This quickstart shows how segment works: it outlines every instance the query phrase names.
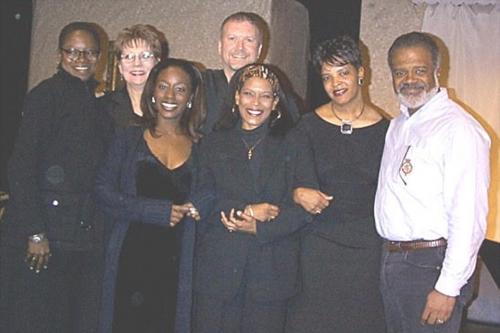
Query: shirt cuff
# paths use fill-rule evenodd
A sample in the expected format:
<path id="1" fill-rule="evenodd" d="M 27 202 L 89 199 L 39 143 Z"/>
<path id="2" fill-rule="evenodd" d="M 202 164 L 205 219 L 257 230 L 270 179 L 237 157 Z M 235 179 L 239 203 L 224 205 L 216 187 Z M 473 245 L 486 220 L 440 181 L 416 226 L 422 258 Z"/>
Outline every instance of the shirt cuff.
<path id="1" fill-rule="evenodd" d="M 434 288 L 439 292 L 445 295 L 453 297 L 460 295 L 460 291 L 462 287 L 462 285 L 458 285 L 454 280 L 448 279 L 442 275 L 441 274 L 436 283 Z"/>

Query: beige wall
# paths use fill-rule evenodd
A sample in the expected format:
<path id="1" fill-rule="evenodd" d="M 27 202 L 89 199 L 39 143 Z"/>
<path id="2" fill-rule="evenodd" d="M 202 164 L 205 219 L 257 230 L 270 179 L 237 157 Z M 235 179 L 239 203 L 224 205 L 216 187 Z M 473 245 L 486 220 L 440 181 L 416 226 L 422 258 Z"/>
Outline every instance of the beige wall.
<path id="1" fill-rule="evenodd" d="M 369 57 L 369 69 L 371 72 L 369 91 L 372 102 L 393 116 L 399 112 L 399 107 L 392 88 L 390 72 L 387 63 L 387 51 L 394 40 L 400 35 L 408 32 L 421 30 L 422 23 L 425 6 L 416 6 L 409 0 L 363 0 L 362 5 L 360 35 L 360 39 L 365 44 L 368 49 Z"/>
<path id="2" fill-rule="evenodd" d="M 252 11 L 258 13 L 269 23 L 272 36 L 267 61 L 276 64 L 287 73 L 299 95 L 305 95 L 306 69 L 305 63 L 309 25 L 307 11 L 301 4 L 293 0 L 192 0 L 115 0 L 34 0 L 32 41 L 29 83 L 31 87 L 54 73 L 56 65 L 57 36 L 62 27 L 73 20 L 90 21 L 99 24 L 107 33 L 110 39 L 114 39 L 120 30 L 128 26 L 139 23 L 151 24 L 164 33 L 169 43 L 171 56 L 189 59 L 200 62 L 210 68 L 219 68 L 220 64 L 217 49 L 220 24 L 226 16 L 238 11 Z M 288 27 L 288 22 L 293 22 L 293 28 Z M 293 54 L 282 51 L 293 50 Z"/>

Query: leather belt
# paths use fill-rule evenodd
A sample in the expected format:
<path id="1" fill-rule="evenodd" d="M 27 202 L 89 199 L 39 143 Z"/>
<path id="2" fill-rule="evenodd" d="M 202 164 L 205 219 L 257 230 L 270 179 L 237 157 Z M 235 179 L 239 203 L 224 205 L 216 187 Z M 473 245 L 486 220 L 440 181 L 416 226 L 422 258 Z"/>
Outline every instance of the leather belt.
<path id="1" fill-rule="evenodd" d="M 425 240 L 403 241 L 386 241 L 385 244 L 386 249 L 390 252 L 398 252 L 411 251 L 421 249 L 441 247 L 446 246 L 447 242 L 445 238 L 441 238 L 436 240 Z"/>

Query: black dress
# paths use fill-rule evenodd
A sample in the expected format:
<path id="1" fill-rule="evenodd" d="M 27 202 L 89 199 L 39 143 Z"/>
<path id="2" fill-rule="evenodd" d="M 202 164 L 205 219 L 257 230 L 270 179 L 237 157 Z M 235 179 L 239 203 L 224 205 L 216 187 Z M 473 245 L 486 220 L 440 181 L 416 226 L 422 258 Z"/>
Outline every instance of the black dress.
<path id="1" fill-rule="evenodd" d="M 129 228 L 121 250 L 115 296 L 115 313 L 113 323 L 113 332 L 144 332 L 148 333 L 157 332 L 173 332 L 176 309 L 177 288 L 178 284 L 179 228 L 167 228 L 146 223 L 132 223 Z M 146 144 L 142 139 L 143 147 L 143 154 L 138 153 L 136 181 L 137 195 L 154 199 L 165 199 L 177 204 L 184 203 L 188 197 L 191 181 L 191 172 L 186 163 L 172 170 L 165 167 L 150 151 Z"/>
<path id="2" fill-rule="evenodd" d="M 321 191 L 334 197 L 332 202 L 315 220 L 303 234 L 302 241 L 301 259 L 303 280 L 303 290 L 292 302 L 289 308 L 288 325 L 287 332 L 313 332 L 317 333 L 330 332 L 368 332 L 372 333 L 385 332 L 382 301 L 379 292 L 379 269 L 381 241 L 375 230 L 373 207 L 380 163 L 388 122 L 384 120 L 370 126 L 355 129 L 351 135 L 342 134 L 339 127 L 323 120 L 315 112 L 304 116 L 296 131 L 303 136 L 302 159 L 297 178 L 301 182 L 306 184 L 311 183 L 311 177 L 316 178 Z"/>

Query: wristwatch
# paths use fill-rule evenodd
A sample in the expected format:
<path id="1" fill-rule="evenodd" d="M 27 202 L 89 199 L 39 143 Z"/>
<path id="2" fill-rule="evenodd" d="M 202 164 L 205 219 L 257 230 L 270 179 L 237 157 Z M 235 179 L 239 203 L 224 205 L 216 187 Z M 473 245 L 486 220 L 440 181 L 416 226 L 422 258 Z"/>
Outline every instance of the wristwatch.
<path id="1" fill-rule="evenodd" d="M 32 243 L 38 244 L 45 240 L 46 238 L 44 233 L 38 233 L 40 234 L 36 234 L 29 236 L 29 241 L 34 242 Z"/>

